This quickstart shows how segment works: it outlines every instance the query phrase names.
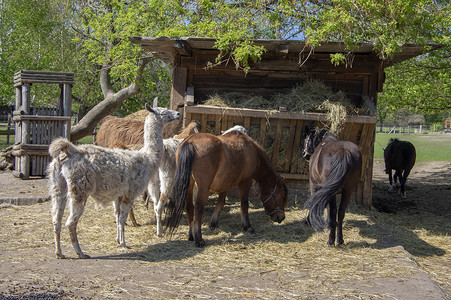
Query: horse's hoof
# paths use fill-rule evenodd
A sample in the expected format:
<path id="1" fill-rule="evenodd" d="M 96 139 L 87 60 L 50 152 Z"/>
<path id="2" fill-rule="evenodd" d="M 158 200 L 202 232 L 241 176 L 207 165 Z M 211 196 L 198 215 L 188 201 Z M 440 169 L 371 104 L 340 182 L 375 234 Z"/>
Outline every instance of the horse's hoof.
<path id="1" fill-rule="evenodd" d="M 217 228 L 218 226 L 218 222 L 217 221 L 215 222 L 212 221 L 210 224 L 210 228 Z"/>
<path id="2" fill-rule="evenodd" d="M 59 259 L 66 259 L 66 256 L 62 254 L 56 254 L 56 258 Z"/>
<path id="3" fill-rule="evenodd" d="M 205 246 L 205 242 L 202 238 L 202 240 L 198 241 L 195 242 L 195 246 L 198 247 L 203 248 Z"/>
<path id="4" fill-rule="evenodd" d="M 77 255 L 80 257 L 78 258 L 83 259 L 88 259 L 92 258 L 88 255 L 82 253 Z"/>
<path id="5" fill-rule="evenodd" d="M 131 248 L 127 246 L 125 242 L 123 242 L 118 245 L 126 249 L 131 249 Z"/>
<path id="6" fill-rule="evenodd" d="M 246 229 L 245 230 L 245 231 L 251 234 L 255 234 L 255 230 L 251 227 L 250 227 Z"/>

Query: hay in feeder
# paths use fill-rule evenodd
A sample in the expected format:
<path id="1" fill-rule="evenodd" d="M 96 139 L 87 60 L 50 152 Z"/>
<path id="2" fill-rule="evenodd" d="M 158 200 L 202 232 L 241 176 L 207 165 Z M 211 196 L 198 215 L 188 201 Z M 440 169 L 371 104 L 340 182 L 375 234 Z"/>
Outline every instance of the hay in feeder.
<path id="1" fill-rule="evenodd" d="M 252 109 L 274 109 L 274 104 L 269 100 L 257 95 L 250 95 L 242 93 L 236 92 L 228 92 L 230 93 L 215 94 L 210 96 L 208 100 L 203 103 L 206 105 L 221 107 L 249 108 Z"/>
<path id="2" fill-rule="evenodd" d="M 281 107 L 286 107 L 288 111 L 297 112 L 313 112 L 326 113 L 330 122 L 330 131 L 337 136 L 345 121 L 348 113 L 355 113 L 356 109 L 354 106 L 342 91 L 334 93 L 331 88 L 326 85 L 322 82 L 317 80 L 308 80 L 302 84 L 298 84 L 288 93 L 283 94 L 281 93 L 275 95 L 269 100 L 257 95 L 251 95 L 235 92 L 212 95 L 204 104 L 213 106 L 258 109 L 273 110 L 277 110 Z"/>

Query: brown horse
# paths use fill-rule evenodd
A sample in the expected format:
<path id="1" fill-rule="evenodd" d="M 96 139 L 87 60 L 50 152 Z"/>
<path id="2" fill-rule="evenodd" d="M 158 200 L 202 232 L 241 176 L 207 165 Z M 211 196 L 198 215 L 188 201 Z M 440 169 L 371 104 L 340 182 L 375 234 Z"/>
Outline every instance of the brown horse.
<path id="1" fill-rule="evenodd" d="M 336 232 L 337 230 L 337 244 L 344 244 L 342 227 L 346 209 L 350 203 L 352 194 L 356 191 L 361 174 L 362 160 L 361 153 L 357 145 L 348 141 L 341 141 L 325 130 L 318 131 L 314 129 L 308 129 L 304 144 L 304 156 L 309 162 L 309 180 L 311 193 L 311 197 L 306 201 L 304 207 L 310 210 L 306 221 L 315 229 L 319 231 L 323 230 L 326 224 L 323 218 L 324 208 L 328 206 L 328 224 L 330 231 L 328 245 L 332 247 L 335 243 Z M 337 212 L 336 195 L 341 188 L 341 199 L 338 211 L 338 224 L 337 221 Z"/>
<path id="2" fill-rule="evenodd" d="M 393 176 L 394 183 L 397 184 L 397 178 L 399 178 L 400 184 L 400 190 L 399 192 L 403 198 L 406 198 L 405 185 L 408 176 L 415 163 L 416 157 L 416 150 L 414 146 L 410 142 L 406 141 L 401 141 L 395 138 L 396 139 L 390 139 L 389 143 L 384 150 L 385 171 L 389 176 L 390 187 L 389 190 L 391 190 L 394 188 L 392 180 L 392 170 L 396 170 Z"/>
<path id="3" fill-rule="evenodd" d="M 281 223 L 285 217 L 284 209 L 287 201 L 287 187 L 270 162 L 262 147 L 242 132 L 235 131 L 221 136 L 216 136 L 206 133 L 193 134 L 182 142 L 177 152 L 177 169 L 173 187 L 171 200 L 168 211 L 166 223 L 171 234 L 178 226 L 184 209 L 186 210 L 189 226 L 189 240 L 194 240 L 196 246 L 201 247 L 205 245 L 201 232 L 202 218 L 210 191 L 217 192 L 224 197 L 229 189 L 236 185 L 238 186 L 241 205 L 241 221 L 243 230 L 253 233 L 254 229 L 250 226 L 248 211 L 248 196 L 253 179 L 260 186 L 260 196 L 267 215 L 275 222 Z M 193 200 L 193 190 L 195 184 L 197 188 L 197 195 Z"/>

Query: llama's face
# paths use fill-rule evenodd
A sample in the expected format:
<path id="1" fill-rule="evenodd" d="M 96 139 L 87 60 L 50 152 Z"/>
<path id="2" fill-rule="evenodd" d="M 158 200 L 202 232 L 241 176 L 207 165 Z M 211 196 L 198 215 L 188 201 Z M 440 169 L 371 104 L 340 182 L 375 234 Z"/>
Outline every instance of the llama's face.
<path id="1" fill-rule="evenodd" d="M 147 105 L 146 104 L 146 109 L 148 110 L 150 114 L 154 114 L 157 118 L 158 120 L 164 124 L 166 124 L 176 120 L 180 118 L 182 116 L 179 112 L 165 108 L 159 107 L 154 107 L 152 108 Z"/>

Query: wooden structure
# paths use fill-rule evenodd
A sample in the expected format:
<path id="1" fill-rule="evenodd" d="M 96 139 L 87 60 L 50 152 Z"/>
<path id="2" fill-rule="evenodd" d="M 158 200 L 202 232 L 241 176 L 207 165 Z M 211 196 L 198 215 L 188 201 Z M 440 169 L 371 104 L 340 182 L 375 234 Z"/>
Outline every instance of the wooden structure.
<path id="1" fill-rule="evenodd" d="M 277 170 L 286 178 L 298 182 L 308 180 L 308 165 L 302 157 L 302 139 L 305 126 L 326 124 L 327 115 L 319 113 L 274 111 L 215 107 L 200 105 L 208 96 L 216 93 L 231 92 L 252 93 L 269 98 L 277 93 L 288 92 L 296 85 L 308 79 L 318 79 L 331 87 L 334 92 L 343 91 L 356 107 L 364 107 L 370 111 L 369 115 L 358 115 L 348 117 L 346 125 L 340 135 L 341 139 L 349 140 L 359 145 L 363 156 L 363 170 L 357 197 L 358 202 L 370 207 L 372 196 L 372 172 L 376 119 L 376 101 L 378 92 L 382 91 L 384 76 L 384 67 L 389 66 L 377 57 L 371 45 L 362 45 L 351 53 L 347 52 L 342 44 L 330 43 L 311 49 L 303 41 L 255 40 L 255 44 L 264 47 L 267 51 L 259 62 L 253 64 L 250 71 L 246 74 L 241 70 L 237 70 L 233 62 L 210 66 L 216 61 L 220 52 L 214 48 L 215 39 L 203 38 L 184 38 L 172 39 L 165 37 L 131 37 L 131 41 L 142 46 L 146 50 L 174 66 L 171 100 L 171 108 L 184 107 L 184 125 L 196 119 L 201 125 L 201 131 L 208 131 L 218 134 L 234 125 L 242 125 L 250 131 L 250 135 L 267 149 L 268 154 Z M 413 46 L 404 46 L 402 52 L 390 63 L 403 60 L 421 54 L 420 48 Z M 343 52 L 346 56 L 346 63 L 336 66 L 331 63 L 330 53 Z"/>
<path id="2" fill-rule="evenodd" d="M 48 153 L 48 146 L 55 137 L 70 137 L 71 115 L 71 90 L 74 83 L 74 74 L 70 72 L 58 72 L 42 71 L 22 70 L 14 74 L 14 86 L 16 90 L 15 107 L 13 114 L 13 120 L 15 123 L 15 144 L 13 147 L 13 154 L 15 157 L 15 170 L 14 175 L 23 179 L 27 179 L 31 176 L 45 176 L 47 166 L 50 161 L 50 157 Z M 30 89 L 33 83 L 58 84 L 61 90 L 60 94 L 59 105 L 57 108 L 31 107 Z"/>

